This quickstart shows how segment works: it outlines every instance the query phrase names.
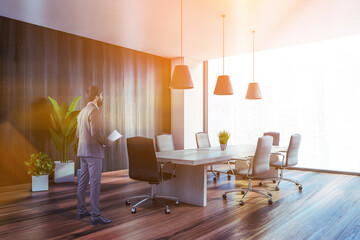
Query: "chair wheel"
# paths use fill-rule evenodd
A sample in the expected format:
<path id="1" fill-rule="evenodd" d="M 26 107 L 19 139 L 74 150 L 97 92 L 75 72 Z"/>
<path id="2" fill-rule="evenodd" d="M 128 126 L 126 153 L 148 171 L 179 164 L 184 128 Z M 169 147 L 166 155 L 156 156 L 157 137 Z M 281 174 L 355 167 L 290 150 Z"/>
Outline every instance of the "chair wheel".
<path id="1" fill-rule="evenodd" d="M 272 197 L 272 194 L 270 193 L 267 194 Z"/>
<path id="2" fill-rule="evenodd" d="M 132 214 L 136 213 L 136 208 L 134 206 L 131 210 L 131 213 L 134 213 Z"/>
<path id="3" fill-rule="evenodd" d="M 231 175 L 228 175 L 227 179 L 228 177 L 228 180 L 231 180 Z"/>
<path id="4" fill-rule="evenodd" d="M 213 181 L 216 182 L 217 180 L 216 176 L 215 178 L 214 176 Z"/>
<path id="5" fill-rule="evenodd" d="M 177 201 L 176 200 L 175 205 L 179 205 L 180 203 L 181 202 Z"/>
<path id="6" fill-rule="evenodd" d="M 260 187 L 264 185 L 263 184 L 262 182 L 259 182 L 259 185 Z"/>
<path id="7" fill-rule="evenodd" d="M 242 199 L 239 203 L 240 206 L 244 206 L 244 204 L 245 204 L 243 200 Z"/>
<path id="8" fill-rule="evenodd" d="M 246 193 L 243 191 L 241 191 L 242 196 L 244 194 Z"/>
<path id="9" fill-rule="evenodd" d="M 131 201 L 130 200 L 126 200 L 125 204 L 126 202 L 126 205 L 130 205 L 131 203 Z"/>
<path id="10" fill-rule="evenodd" d="M 275 185 L 276 181 L 276 180 L 272 180 L 272 181 Z"/>
<path id="11" fill-rule="evenodd" d="M 271 199 L 269 199 L 268 202 L 269 205 L 272 205 L 273 204 L 273 200 Z"/>
<path id="12" fill-rule="evenodd" d="M 303 188 L 301 184 L 298 189 L 300 190 L 298 191 L 302 191 Z"/>
<path id="13" fill-rule="evenodd" d="M 222 195 L 222 196 L 224 200 L 227 199 L 227 195 L 225 194 Z"/>
<path id="14" fill-rule="evenodd" d="M 217 177 L 220 177 L 220 172 L 218 172 L 216 173 Z"/>
<path id="15" fill-rule="evenodd" d="M 165 209 L 165 213 L 168 214 L 170 214 L 170 210 L 167 206 Z"/>
<path id="16" fill-rule="evenodd" d="M 276 191 L 279 191 L 280 189 L 277 185 L 275 188 Z"/>

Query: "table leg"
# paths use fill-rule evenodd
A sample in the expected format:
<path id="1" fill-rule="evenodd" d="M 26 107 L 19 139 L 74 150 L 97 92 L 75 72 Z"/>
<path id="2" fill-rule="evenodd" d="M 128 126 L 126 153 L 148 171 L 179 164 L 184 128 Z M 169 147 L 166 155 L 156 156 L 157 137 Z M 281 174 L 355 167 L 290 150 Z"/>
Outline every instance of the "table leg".
<path id="1" fill-rule="evenodd" d="M 207 202 L 207 170 L 205 165 L 191 166 L 181 165 L 177 165 L 176 172 L 176 178 L 161 183 L 155 186 L 155 193 L 159 195 L 164 195 L 178 197 L 180 202 L 187 203 L 199 206 L 206 206 Z"/>

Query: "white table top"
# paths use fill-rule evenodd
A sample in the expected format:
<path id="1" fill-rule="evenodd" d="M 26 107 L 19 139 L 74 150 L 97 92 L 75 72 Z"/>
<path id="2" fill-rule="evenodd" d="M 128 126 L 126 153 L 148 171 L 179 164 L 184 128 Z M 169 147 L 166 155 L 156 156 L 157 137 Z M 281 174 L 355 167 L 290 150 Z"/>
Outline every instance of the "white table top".
<path id="1" fill-rule="evenodd" d="M 241 145 L 228 145 L 225 151 L 220 151 L 220 146 L 208 148 L 190 149 L 180 150 L 161 152 L 157 152 L 156 155 L 159 162 L 169 162 L 178 164 L 195 166 L 198 165 L 209 164 L 227 161 L 232 158 L 246 157 L 247 156 L 254 155 L 256 149 L 256 145 L 247 145 L 243 144 Z M 274 147 L 273 145 L 272 152 L 275 152 L 281 150 L 286 150 L 286 147 Z"/>

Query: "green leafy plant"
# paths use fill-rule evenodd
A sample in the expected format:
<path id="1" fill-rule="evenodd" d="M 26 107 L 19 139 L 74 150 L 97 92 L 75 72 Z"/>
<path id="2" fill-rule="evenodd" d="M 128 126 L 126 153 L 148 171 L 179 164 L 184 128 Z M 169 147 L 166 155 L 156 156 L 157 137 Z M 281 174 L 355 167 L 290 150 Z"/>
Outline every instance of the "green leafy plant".
<path id="1" fill-rule="evenodd" d="M 27 173 L 32 176 L 47 175 L 51 174 L 54 170 L 55 168 L 55 164 L 53 160 L 46 154 L 41 152 L 37 153 L 34 153 L 28 156 L 30 157 L 25 161 L 25 165 L 29 167 Z"/>
<path id="2" fill-rule="evenodd" d="M 218 134 L 218 136 L 220 144 L 227 144 L 227 142 L 230 136 L 229 132 L 228 132 L 224 130 L 222 132 L 221 130 Z"/>
<path id="3" fill-rule="evenodd" d="M 75 111 L 76 106 L 81 97 L 81 95 L 73 100 L 69 107 L 65 102 L 59 107 L 58 102 L 50 97 L 48 97 L 53 107 L 51 114 L 50 112 L 51 126 L 49 129 L 50 134 L 55 146 L 60 153 L 61 158 L 60 162 L 67 162 L 69 159 L 69 147 L 75 138 L 77 125 L 77 117 L 80 111 Z"/>

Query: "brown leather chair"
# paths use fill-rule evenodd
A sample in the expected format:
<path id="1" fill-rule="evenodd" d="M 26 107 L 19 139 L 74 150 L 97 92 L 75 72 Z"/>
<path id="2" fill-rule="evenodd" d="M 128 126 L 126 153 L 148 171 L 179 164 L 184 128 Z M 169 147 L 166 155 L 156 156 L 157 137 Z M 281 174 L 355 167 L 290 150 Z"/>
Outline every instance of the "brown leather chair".
<path id="1" fill-rule="evenodd" d="M 264 181 L 270 180 L 277 181 L 277 186 L 276 184 L 275 190 L 280 190 L 279 185 L 282 180 L 291 182 L 295 183 L 298 188 L 301 192 L 303 188 L 301 183 L 294 179 L 290 179 L 282 177 L 284 176 L 285 168 L 290 167 L 297 165 L 298 161 L 298 154 L 301 141 L 301 135 L 299 134 L 295 134 L 291 136 L 289 145 L 287 151 L 281 151 L 277 153 L 276 154 L 282 158 L 280 161 L 275 162 L 271 162 L 270 165 L 271 167 L 275 167 L 275 169 L 279 169 L 281 170 L 280 177 L 267 179 L 263 180 L 258 184 L 262 187 Z"/>
<path id="2" fill-rule="evenodd" d="M 176 205 L 180 204 L 177 197 L 163 196 L 159 196 L 155 194 L 154 187 L 155 185 L 167 180 L 169 180 L 175 177 L 175 170 L 176 166 L 175 164 L 172 173 L 167 173 L 162 171 L 165 164 L 160 164 L 160 171 L 158 171 L 159 168 L 154 148 L 154 144 L 152 139 L 141 137 L 133 137 L 127 139 L 127 147 L 129 163 L 129 176 L 131 179 L 148 182 L 151 184 L 151 193 L 147 195 L 143 195 L 131 197 L 126 200 L 126 205 L 131 205 L 130 199 L 143 198 L 141 201 L 132 206 L 131 212 L 136 214 L 136 206 L 150 199 L 155 200 L 165 206 L 165 213 L 167 214 L 171 213 L 169 207 L 165 204 L 161 202 L 159 198 L 174 200 Z"/>
<path id="3" fill-rule="evenodd" d="M 239 203 L 242 207 L 244 204 L 244 200 L 249 192 L 254 192 L 265 196 L 269 198 L 268 203 L 271 205 L 273 202 L 272 198 L 272 194 L 268 191 L 264 189 L 253 189 L 252 184 L 252 179 L 256 178 L 269 171 L 270 167 L 269 163 L 271 150 L 272 146 L 273 138 L 272 136 L 265 136 L 258 138 L 257 148 L 256 149 L 255 156 L 243 159 L 237 159 L 243 161 L 248 161 L 248 169 L 234 170 L 234 175 L 238 175 L 247 177 L 249 181 L 248 188 L 236 189 L 237 190 L 228 191 L 223 194 L 223 200 L 227 199 L 227 194 L 235 192 L 240 192 L 243 196 Z M 253 164 L 250 164 L 250 160 L 252 160 Z"/>

